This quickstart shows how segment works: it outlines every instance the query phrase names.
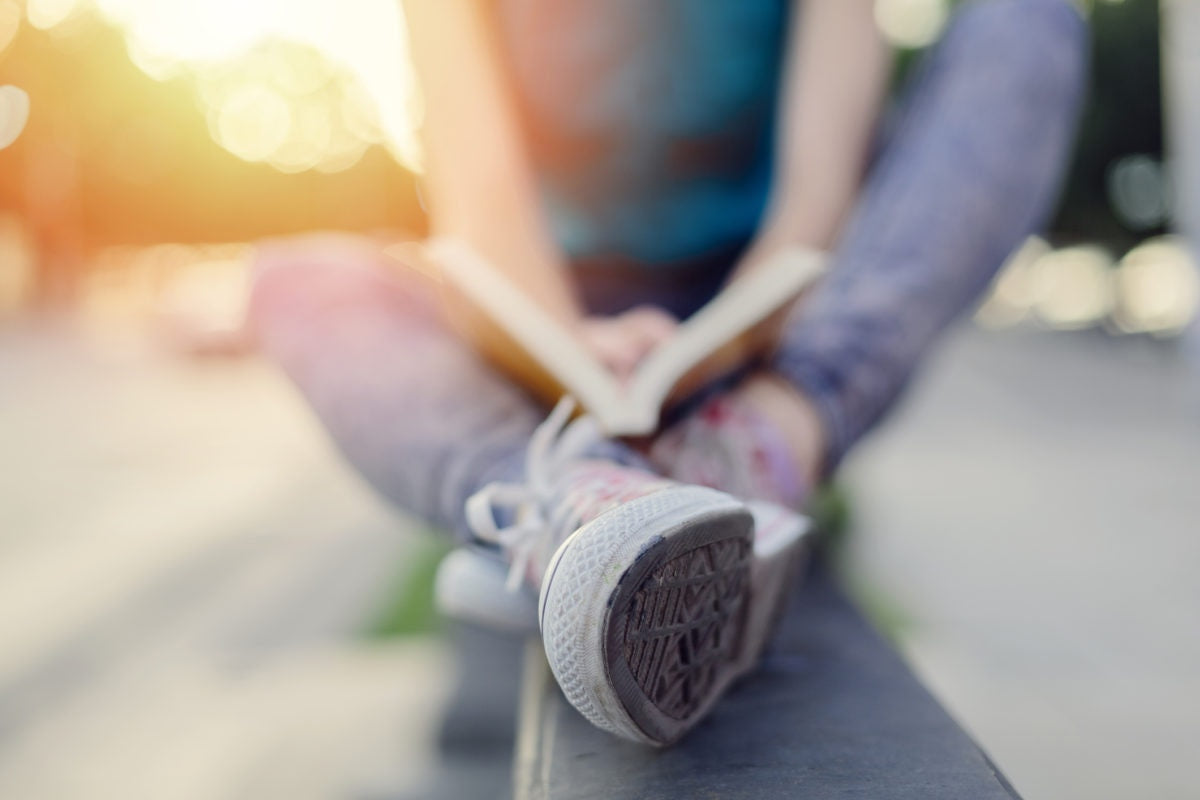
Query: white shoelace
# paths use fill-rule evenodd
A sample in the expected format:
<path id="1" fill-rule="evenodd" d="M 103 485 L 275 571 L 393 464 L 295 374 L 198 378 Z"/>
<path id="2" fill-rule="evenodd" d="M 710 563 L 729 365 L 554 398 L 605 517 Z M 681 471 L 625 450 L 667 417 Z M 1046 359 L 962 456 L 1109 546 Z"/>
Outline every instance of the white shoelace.
<path id="1" fill-rule="evenodd" d="M 506 585 L 509 591 L 517 590 L 533 558 L 546 541 L 556 535 L 556 521 L 547 517 L 548 506 L 553 502 L 554 482 L 600 438 L 599 426 L 592 417 L 585 415 L 568 424 L 576 405 L 573 398 L 566 394 L 557 404 L 549 416 L 533 433 L 528 446 L 526 462 L 526 478 L 524 483 L 490 483 L 471 496 L 464 507 L 468 524 L 478 538 L 498 544 L 510 555 L 511 563 Z M 512 514 L 513 523 L 502 527 L 496 526 L 495 515 L 498 510 Z"/>

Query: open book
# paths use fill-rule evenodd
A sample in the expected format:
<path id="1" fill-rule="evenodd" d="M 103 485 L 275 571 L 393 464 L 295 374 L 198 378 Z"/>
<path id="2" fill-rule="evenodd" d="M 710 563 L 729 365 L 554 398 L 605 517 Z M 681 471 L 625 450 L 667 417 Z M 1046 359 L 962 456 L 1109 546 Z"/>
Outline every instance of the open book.
<path id="1" fill-rule="evenodd" d="M 622 384 L 570 331 L 532 300 L 516 284 L 466 243 L 456 239 L 434 239 L 423 245 L 422 256 L 440 280 L 452 283 L 457 291 L 492 320 L 562 392 L 569 393 L 596 418 L 606 434 L 616 436 L 649 434 L 655 430 L 664 405 L 685 378 L 724 348 L 794 299 L 823 272 L 824 257 L 816 251 L 798 249 L 784 252 L 735 281 L 679 326 L 677 334 L 653 351 L 641 362 L 630 379 Z M 411 264 L 412 250 L 390 253 Z"/>

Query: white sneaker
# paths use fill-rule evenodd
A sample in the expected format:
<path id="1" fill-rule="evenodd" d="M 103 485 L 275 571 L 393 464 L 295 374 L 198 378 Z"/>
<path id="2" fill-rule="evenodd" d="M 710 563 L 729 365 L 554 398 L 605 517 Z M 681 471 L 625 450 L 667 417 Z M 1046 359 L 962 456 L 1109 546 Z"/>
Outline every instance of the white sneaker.
<path id="1" fill-rule="evenodd" d="M 659 746 L 674 742 L 701 720 L 732 681 L 755 665 L 763 648 L 806 528 L 803 520 L 777 507 L 762 506 L 764 538 L 760 556 L 751 509 L 731 496 L 708 488 L 680 484 L 607 462 L 585 460 L 580 455 L 599 434 L 586 416 L 566 427 L 573 405 L 562 402 L 533 437 L 527 462 L 527 484 L 487 486 L 468 501 L 468 518 L 478 536 L 501 543 L 511 555 L 510 587 L 524 579 L 540 588 L 539 619 L 547 660 L 568 701 L 595 725 L 627 739 Z M 496 510 L 513 514 L 514 524 L 498 529 L 494 515 Z"/>
<path id="2" fill-rule="evenodd" d="M 505 587 L 510 566 L 497 555 L 472 547 L 460 547 L 450 552 L 440 563 L 435 577 L 434 596 L 439 612 L 450 618 L 516 634 L 538 633 L 538 594 L 523 582 L 516 592 Z M 798 571 L 807 550 L 802 541 L 809 533 L 809 519 L 783 507 L 764 501 L 747 501 L 746 505 L 754 518 L 754 538 L 751 583 L 752 590 L 783 585 L 783 581 L 769 573 L 777 570 Z M 794 558 L 794 564 L 779 556 L 786 552 Z M 768 600 L 754 606 L 769 607 L 773 604 Z"/>
<path id="3" fill-rule="evenodd" d="M 469 547 L 460 547 L 450 552 L 439 564 L 434 581 L 434 599 L 439 612 L 449 618 L 479 625 L 495 630 L 517 634 L 532 634 L 537 632 L 537 612 L 538 600 L 536 592 L 523 584 L 518 591 L 507 591 L 506 580 L 509 569 L 508 564 L 497 555 Z"/>

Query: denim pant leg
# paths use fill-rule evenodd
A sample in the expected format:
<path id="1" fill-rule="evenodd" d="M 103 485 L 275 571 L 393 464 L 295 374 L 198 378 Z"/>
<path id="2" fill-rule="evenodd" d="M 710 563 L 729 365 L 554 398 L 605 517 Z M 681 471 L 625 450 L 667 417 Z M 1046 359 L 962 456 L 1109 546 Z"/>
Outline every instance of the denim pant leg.
<path id="1" fill-rule="evenodd" d="M 374 246 L 359 237 L 336 234 L 317 234 L 264 243 L 259 248 L 248 319 L 263 352 L 280 365 L 302 393 L 350 463 L 389 501 L 464 540 L 470 537 L 463 510 L 467 497 L 491 481 L 522 481 L 529 437 L 547 413 L 529 395 L 480 359 L 445 323 L 434 287 L 417 276 L 383 260 Z M 594 442 L 585 455 L 645 469 L 649 466 L 640 455 L 617 441 Z"/>
<path id="2" fill-rule="evenodd" d="M 835 253 L 832 274 L 790 322 L 774 366 L 816 402 L 830 439 L 824 467 L 831 471 L 846 451 L 886 411 L 939 331 L 978 297 L 1009 253 L 1048 219 L 1072 142 L 1086 72 L 1087 28 L 1068 0 L 980 0 L 962 6 L 916 76 L 865 184 Z"/>
<path id="3" fill-rule="evenodd" d="M 490 480 L 520 480 L 528 437 L 545 414 L 527 395 L 482 363 L 443 323 L 434 291 L 415 276 L 404 276 L 393 264 L 389 269 L 365 242 L 354 237 L 322 234 L 266 243 L 260 248 L 249 318 L 263 352 L 279 364 L 301 391 L 346 457 L 377 490 L 396 505 L 462 537 L 468 535 L 462 510 L 465 498 Z"/>

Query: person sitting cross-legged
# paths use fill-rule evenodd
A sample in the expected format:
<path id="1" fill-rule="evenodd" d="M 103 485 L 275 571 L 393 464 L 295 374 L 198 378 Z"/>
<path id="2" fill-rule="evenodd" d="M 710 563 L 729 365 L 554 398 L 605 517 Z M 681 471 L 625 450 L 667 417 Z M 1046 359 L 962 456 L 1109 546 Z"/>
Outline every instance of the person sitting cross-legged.
<path id="1" fill-rule="evenodd" d="M 404 6 L 425 101 L 426 196 L 432 234 L 461 241 L 494 265 L 619 375 L 626 375 L 708 299 L 792 247 L 828 250 L 831 269 L 780 323 L 765 328 L 734 369 L 666 416 L 667 424 L 644 442 L 607 438 L 587 415 L 572 421 L 569 402 L 552 414 L 508 371 L 487 320 L 392 265 L 365 240 L 327 234 L 263 243 L 249 313 L 261 347 L 287 371 L 357 470 L 398 506 L 452 532 L 465 547 L 488 543 L 518 594 L 541 597 L 536 615 L 551 666 L 568 699 L 592 722 L 625 738 L 658 746 L 674 742 L 701 721 L 731 681 L 754 666 L 803 539 L 805 499 L 891 406 L 941 331 L 976 300 L 1009 252 L 1048 219 L 1071 142 L 1085 72 L 1086 24 L 1068 0 L 974 0 L 960 4 L 893 107 L 883 112 L 892 57 L 876 32 L 871 0 L 620 0 L 413 0 Z M 449 593 L 477 591 L 467 568 L 448 573 Z"/>

